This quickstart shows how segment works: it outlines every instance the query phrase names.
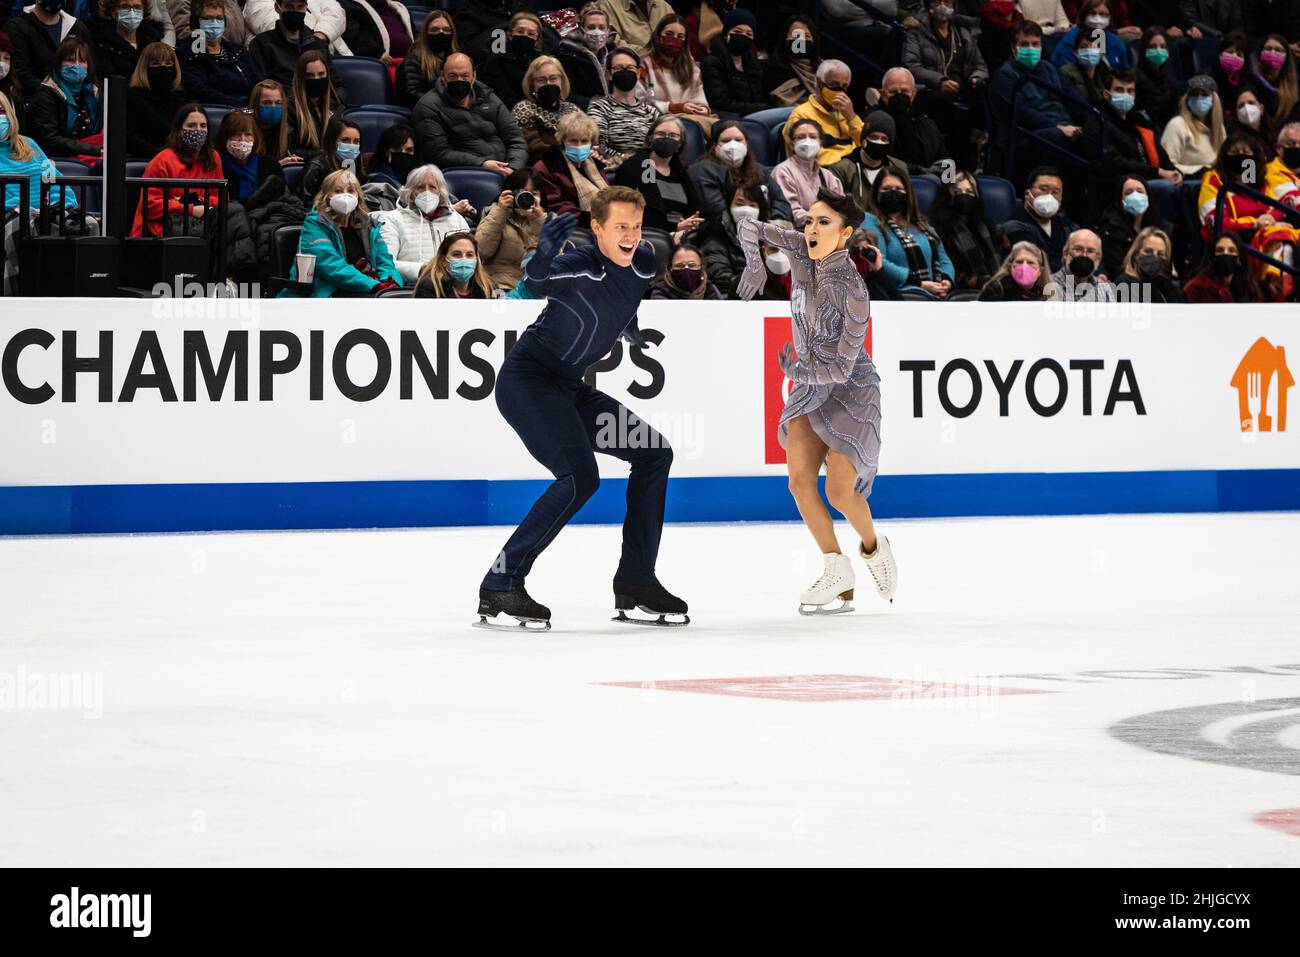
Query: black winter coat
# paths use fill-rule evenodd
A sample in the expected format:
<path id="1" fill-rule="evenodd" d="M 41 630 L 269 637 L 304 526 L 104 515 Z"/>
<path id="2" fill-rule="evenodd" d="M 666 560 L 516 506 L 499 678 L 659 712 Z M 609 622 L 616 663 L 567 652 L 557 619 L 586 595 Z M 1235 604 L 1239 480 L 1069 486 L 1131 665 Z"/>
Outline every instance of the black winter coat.
<path id="1" fill-rule="evenodd" d="M 480 166 L 488 159 L 500 161 L 517 170 L 528 164 L 527 144 L 508 107 L 483 83 L 476 83 L 469 107 L 464 107 L 446 100 L 443 81 L 439 80 L 434 89 L 418 102 L 412 113 L 412 125 L 416 133 L 417 153 L 422 163 L 435 163 L 444 168 L 451 166 Z"/>
<path id="2" fill-rule="evenodd" d="M 580 42 L 571 41 L 566 39 L 558 47 L 555 55 L 560 61 L 570 83 L 570 100 L 585 111 L 593 98 L 605 95 L 609 92 L 605 79 L 604 69 L 599 60 Z"/>
<path id="3" fill-rule="evenodd" d="M 200 103 L 238 107 L 246 106 L 253 86 L 265 78 L 262 68 L 252 54 L 223 40 L 221 44 L 223 55 L 222 59 L 204 53 L 194 54 L 190 46 L 184 44 L 176 51 L 181 66 L 183 87 L 190 98 Z"/>
<path id="4" fill-rule="evenodd" d="M 94 44 L 95 70 L 97 78 L 112 76 L 130 77 L 136 65 L 140 52 L 150 43 L 162 41 L 164 34 L 163 25 L 146 18 L 141 24 L 136 34 L 137 44 L 133 47 L 117 34 L 115 19 L 100 17 L 90 22 L 90 30 Z"/>
<path id="5" fill-rule="evenodd" d="M 59 91 L 49 85 L 42 85 L 28 102 L 26 121 L 29 133 L 47 155 L 53 157 L 64 157 L 82 155 L 100 155 L 101 147 L 82 143 L 76 131 L 69 129 L 66 102 Z M 99 129 L 100 118 L 97 111 L 91 122 L 81 136 L 90 135 Z"/>
<path id="6" fill-rule="evenodd" d="M 432 80 L 426 79 L 421 63 L 421 55 L 414 49 L 403 59 L 397 70 L 396 81 L 398 98 L 406 107 L 414 107 L 424 95 L 432 90 L 437 80 L 440 68 Z"/>
<path id="7" fill-rule="evenodd" d="M 702 80 L 707 100 L 713 112 L 721 117 L 739 117 L 765 109 L 769 106 L 768 90 L 764 86 L 762 65 L 751 50 L 743 56 L 741 69 L 736 70 L 730 50 L 720 35 L 710 43 L 707 56 L 700 63 Z"/>
<path id="8" fill-rule="evenodd" d="M 149 89 L 130 87 L 127 91 L 126 127 L 127 131 L 127 152 L 129 156 L 150 159 L 161 151 L 170 132 L 171 124 L 177 111 L 191 99 L 182 90 L 155 92 Z"/>
<path id="9" fill-rule="evenodd" d="M 524 98 L 522 87 L 523 78 L 533 58 L 522 59 L 509 54 L 492 55 L 484 61 L 479 61 L 477 76 L 479 82 L 489 87 L 506 106 L 511 109 Z"/>
<path id="10" fill-rule="evenodd" d="M 661 194 L 654 182 L 646 183 L 642 177 L 642 171 L 648 168 L 646 164 L 652 159 L 650 149 L 643 149 L 633 154 L 620 165 L 613 178 L 611 185 L 625 186 L 640 191 L 646 200 L 642 224 L 647 228 L 671 231 L 672 227 L 668 220 Z M 670 169 L 686 194 L 688 212 L 704 212 L 703 201 L 693 179 L 680 157 L 680 153 L 670 160 Z"/>
<path id="11" fill-rule="evenodd" d="M 11 70 L 25 97 L 33 96 L 51 69 L 57 44 L 52 41 L 45 27 L 31 11 L 9 19 L 4 28 L 13 45 Z M 76 21 L 71 27 L 65 37 L 78 36 L 93 48 L 93 39 L 84 23 Z"/>

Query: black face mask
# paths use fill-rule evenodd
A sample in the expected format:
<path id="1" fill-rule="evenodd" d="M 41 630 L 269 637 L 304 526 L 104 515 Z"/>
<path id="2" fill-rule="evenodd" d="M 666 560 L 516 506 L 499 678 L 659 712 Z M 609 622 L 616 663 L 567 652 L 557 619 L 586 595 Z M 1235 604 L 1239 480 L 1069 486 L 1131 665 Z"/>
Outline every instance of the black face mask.
<path id="1" fill-rule="evenodd" d="M 1144 253 L 1138 255 L 1135 260 L 1138 272 L 1143 275 L 1148 276 L 1154 276 L 1162 272 L 1163 264 L 1163 259 L 1159 256 L 1152 253 Z"/>
<path id="2" fill-rule="evenodd" d="M 964 216 L 968 215 L 976 209 L 978 201 L 974 194 L 964 193 L 960 193 L 953 196 L 952 205 L 955 211 Z"/>
<path id="3" fill-rule="evenodd" d="M 452 51 L 452 35 L 444 33 L 433 33 L 428 35 L 427 40 L 427 44 L 430 51 L 439 56 L 444 56 Z"/>
<path id="4" fill-rule="evenodd" d="M 1095 265 L 1092 259 L 1087 256 L 1080 255 L 1072 258 L 1069 262 L 1068 267 L 1070 272 L 1076 279 L 1081 280 L 1085 279 L 1093 273 Z"/>
<path id="5" fill-rule="evenodd" d="M 911 106 L 911 101 L 910 97 L 902 93 L 891 95 L 886 103 L 888 111 L 892 114 L 901 115 L 907 113 Z"/>
<path id="6" fill-rule="evenodd" d="M 688 292 L 694 291 L 700 284 L 702 280 L 702 271 L 695 268 L 675 268 L 669 271 L 674 284 L 679 288 Z"/>
<path id="7" fill-rule="evenodd" d="M 559 105 L 561 98 L 561 88 L 557 85 L 549 84 L 538 88 L 535 95 L 538 103 L 545 109 L 549 111 L 554 111 Z"/>
<path id="8" fill-rule="evenodd" d="M 638 82 L 638 76 L 635 70 L 621 69 L 613 72 L 612 77 L 612 85 L 618 90 L 624 92 L 628 92 L 634 89 Z"/>
<path id="9" fill-rule="evenodd" d="M 55 14 L 61 12 L 65 5 L 64 0 L 40 0 L 39 7 L 48 14 Z"/>
<path id="10" fill-rule="evenodd" d="M 535 41 L 526 36 L 516 35 L 509 38 L 509 46 L 511 54 L 518 58 L 531 60 L 536 54 L 536 48 Z"/>
<path id="11" fill-rule="evenodd" d="M 891 149 L 891 144 L 887 143 L 881 143 L 867 140 L 863 142 L 862 150 L 868 158 L 877 161 L 883 160 L 889 156 Z"/>
<path id="12" fill-rule="evenodd" d="M 788 55 L 793 59 L 809 59 L 812 45 L 811 41 L 807 39 L 799 40 L 797 39 L 787 40 L 786 47 Z"/>
<path id="13" fill-rule="evenodd" d="M 1300 147 L 1287 147 L 1282 150 L 1281 155 L 1282 160 L 1285 165 L 1293 170 L 1300 170 Z"/>
<path id="14" fill-rule="evenodd" d="M 329 77 L 317 77 L 304 79 L 304 88 L 308 96 L 314 98 L 318 98 L 324 95 L 329 89 Z"/>
<path id="15" fill-rule="evenodd" d="M 463 80 L 453 80 L 445 83 L 445 89 L 448 96 L 452 101 L 458 103 L 466 99 L 470 94 L 472 89 L 472 85 L 469 81 Z"/>
<path id="16" fill-rule="evenodd" d="M 1235 254 L 1229 253 L 1218 253 L 1213 256 L 1213 270 L 1216 275 L 1225 278 L 1233 274 L 1238 269 L 1238 258 Z"/>
<path id="17" fill-rule="evenodd" d="M 1230 155 L 1225 158 L 1225 170 L 1229 175 L 1235 179 L 1239 179 L 1243 176 L 1248 164 L 1252 161 L 1252 157 L 1239 155 Z"/>
<path id="18" fill-rule="evenodd" d="M 284 11 L 280 17 L 282 24 L 287 31 L 292 34 L 296 34 L 301 31 L 305 23 L 306 11 Z"/>
<path id="19" fill-rule="evenodd" d="M 907 195 L 904 191 L 891 189 L 880 192 L 878 199 L 878 204 L 883 213 L 892 215 L 902 213 L 908 209 Z"/>
<path id="20" fill-rule="evenodd" d="M 147 68 L 147 76 L 150 89 L 154 91 L 162 91 L 170 89 L 175 79 L 175 68 L 170 66 L 154 66 Z"/>
<path id="21" fill-rule="evenodd" d="M 657 137 L 652 141 L 651 148 L 655 154 L 663 158 L 669 158 L 678 154 L 682 147 L 682 141 L 668 137 Z"/>
<path id="22" fill-rule="evenodd" d="M 390 154 L 389 165 L 400 181 L 404 182 L 416 165 L 416 155 L 409 153 L 395 152 Z"/>
<path id="23" fill-rule="evenodd" d="M 753 45 L 753 38 L 744 35 L 733 33 L 728 37 L 726 42 L 728 48 L 731 53 L 738 56 L 742 56 L 751 50 Z"/>

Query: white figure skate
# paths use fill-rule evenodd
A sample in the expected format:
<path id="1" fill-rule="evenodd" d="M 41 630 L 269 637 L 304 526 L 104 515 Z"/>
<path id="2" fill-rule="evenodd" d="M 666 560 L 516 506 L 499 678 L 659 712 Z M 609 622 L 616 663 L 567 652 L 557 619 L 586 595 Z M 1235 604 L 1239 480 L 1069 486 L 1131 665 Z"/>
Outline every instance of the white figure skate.
<path id="1" fill-rule="evenodd" d="M 842 614 L 854 610 L 851 603 L 855 582 L 855 575 L 851 561 L 847 556 L 837 553 L 827 553 L 823 555 L 824 569 L 818 580 L 800 595 L 799 613 L 808 616 Z"/>
<path id="2" fill-rule="evenodd" d="M 893 602 L 897 584 L 897 570 L 888 538 L 878 534 L 876 551 L 868 554 L 863 543 L 859 543 L 859 553 L 864 560 L 881 597 Z"/>

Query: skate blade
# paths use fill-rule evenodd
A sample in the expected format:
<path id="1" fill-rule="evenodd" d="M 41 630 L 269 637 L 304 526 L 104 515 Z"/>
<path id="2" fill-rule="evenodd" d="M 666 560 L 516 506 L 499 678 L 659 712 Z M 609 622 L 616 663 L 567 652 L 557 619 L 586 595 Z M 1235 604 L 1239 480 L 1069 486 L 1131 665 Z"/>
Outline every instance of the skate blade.
<path id="1" fill-rule="evenodd" d="M 617 610 L 617 614 L 611 618 L 611 621 L 623 623 L 656 627 L 680 627 L 688 625 L 691 621 L 687 614 L 657 613 L 643 609 L 639 609 L 648 614 L 657 615 L 656 619 L 646 619 L 627 615 L 624 610 Z"/>
<path id="2" fill-rule="evenodd" d="M 850 601 L 844 600 L 839 606 L 799 604 L 799 614 L 808 617 L 829 616 L 849 613 L 853 611 L 854 607 Z"/>
<path id="3" fill-rule="evenodd" d="M 478 621 L 472 623 L 472 627 L 477 628 L 515 633 L 526 632 L 545 632 L 551 629 L 550 620 L 534 619 L 517 619 L 515 624 L 502 624 L 490 621 L 484 616 L 480 615 Z"/>

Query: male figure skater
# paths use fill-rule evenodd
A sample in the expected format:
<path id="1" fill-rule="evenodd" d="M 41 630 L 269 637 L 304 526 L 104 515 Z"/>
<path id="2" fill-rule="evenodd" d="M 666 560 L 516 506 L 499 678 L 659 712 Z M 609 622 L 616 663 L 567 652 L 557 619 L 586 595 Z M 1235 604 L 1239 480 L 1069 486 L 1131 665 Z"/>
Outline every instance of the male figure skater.
<path id="1" fill-rule="evenodd" d="M 535 560 L 600 485 L 594 452 L 613 455 L 631 463 L 621 559 L 613 580 L 617 621 L 659 625 L 687 625 L 687 604 L 664 589 L 654 574 L 662 528 L 668 476 L 673 456 L 667 441 L 615 400 L 587 384 L 582 377 L 588 366 L 606 355 L 621 334 L 644 348 L 636 323 L 637 308 L 656 271 L 653 249 L 640 241 L 645 198 L 627 186 L 602 189 L 590 206 L 591 226 L 597 243 L 556 256 L 576 222 L 572 213 L 556 217 L 543 226 L 536 252 L 525 268 L 525 289 L 547 303 L 538 318 L 525 330 L 503 364 L 495 388 L 496 405 L 532 455 L 556 477 L 503 547 L 481 585 L 477 626 L 544 630 L 550 627 L 551 611 L 528 596 L 523 583 Z M 487 620 L 503 613 L 518 620 L 515 626 L 494 625 Z M 630 617 L 624 613 L 635 607 L 654 616 L 653 620 Z"/>

